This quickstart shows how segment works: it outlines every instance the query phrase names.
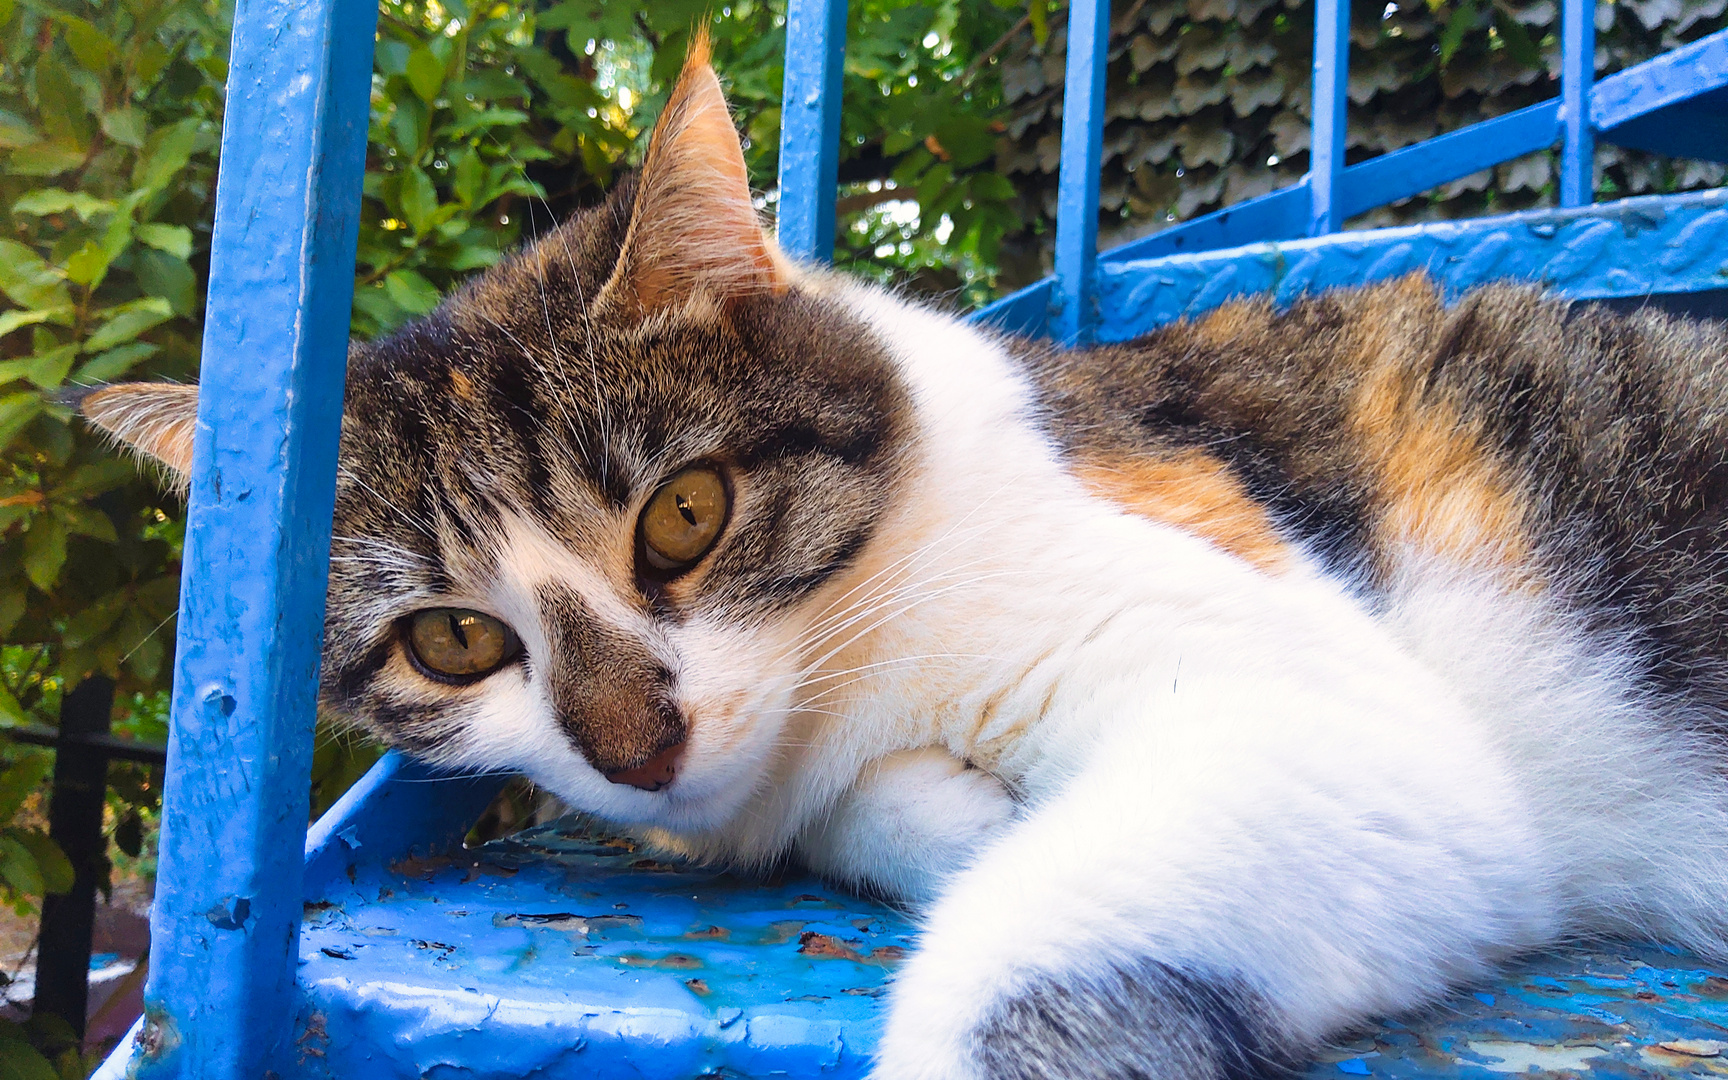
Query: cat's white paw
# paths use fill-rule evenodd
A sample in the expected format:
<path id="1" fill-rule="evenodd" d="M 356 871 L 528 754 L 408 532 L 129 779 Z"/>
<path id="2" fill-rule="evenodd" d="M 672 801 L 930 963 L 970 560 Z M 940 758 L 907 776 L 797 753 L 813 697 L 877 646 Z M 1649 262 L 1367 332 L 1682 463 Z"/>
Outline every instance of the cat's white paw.
<path id="1" fill-rule="evenodd" d="M 799 852 L 806 864 L 820 873 L 839 880 L 877 889 L 905 901 L 924 902 L 936 897 L 943 885 L 1015 816 L 1015 803 L 1003 785 L 989 774 L 971 767 L 940 748 L 924 748 L 894 753 L 872 764 L 826 817 L 799 837 Z"/>

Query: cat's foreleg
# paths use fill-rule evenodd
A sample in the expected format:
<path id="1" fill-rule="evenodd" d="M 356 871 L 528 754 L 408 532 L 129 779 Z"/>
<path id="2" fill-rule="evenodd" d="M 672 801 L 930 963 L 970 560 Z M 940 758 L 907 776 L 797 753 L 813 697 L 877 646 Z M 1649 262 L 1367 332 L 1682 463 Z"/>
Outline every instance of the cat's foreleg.
<path id="1" fill-rule="evenodd" d="M 1317 1045 L 1367 1021 L 1426 1003 L 1515 951 L 1539 944 L 1555 929 L 1539 848 L 1522 822 L 1510 779 L 1487 747 L 1384 715 L 1356 724 L 1305 723 L 1298 704 L 1264 722 L 1202 715 L 1191 723 L 1147 724 L 1125 737 L 1102 738 L 1059 789 L 1034 802 L 949 885 L 929 914 L 918 950 L 898 972 L 875 1075 L 881 1080 L 1207 1080 L 1280 1076 Z"/>
<path id="2" fill-rule="evenodd" d="M 945 882 L 970 861 L 983 844 L 1000 833 L 1014 815 L 1015 805 L 1003 785 L 987 773 L 971 767 L 939 747 L 896 752 L 870 764 L 830 811 L 804 831 L 797 840 L 798 855 L 808 867 L 832 879 L 914 903 L 932 900 Z"/>

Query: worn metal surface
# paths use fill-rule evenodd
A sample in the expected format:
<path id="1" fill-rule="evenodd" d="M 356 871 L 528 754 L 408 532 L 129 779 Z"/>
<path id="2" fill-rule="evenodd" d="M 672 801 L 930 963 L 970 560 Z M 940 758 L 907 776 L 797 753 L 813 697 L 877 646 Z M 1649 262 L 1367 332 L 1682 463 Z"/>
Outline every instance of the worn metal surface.
<path id="1" fill-rule="evenodd" d="M 235 15 L 214 232 L 184 565 L 144 1035 L 136 1064 L 139 1076 L 257 1080 L 288 1033 L 294 998 L 292 951 L 300 915 L 300 884 L 341 399 L 351 299 L 376 8 L 369 0 L 242 0 Z"/>
<path id="2" fill-rule="evenodd" d="M 1049 319 L 1055 339 L 1069 343 L 1089 342 L 1098 316 L 1095 285 L 1102 135 L 1104 123 L 1106 64 L 1110 26 L 1110 0 L 1075 0 L 1070 6 L 1063 111 L 1054 270 L 1056 284 L 1051 297 L 1056 306 Z"/>
<path id="3" fill-rule="evenodd" d="M 502 774 L 450 777 L 395 751 L 389 751 L 308 830 L 305 842 L 304 895 L 315 898 L 324 894 L 338 881 L 406 857 L 441 854 L 461 845 L 464 837 L 508 778 Z"/>
<path id="4" fill-rule="evenodd" d="M 1423 269 L 1452 295 L 1491 280 L 1520 280 L 1543 284 L 1566 296 L 1587 298 L 1687 292 L 1728 286 L 1728 188 L 1693 194 L 1636 198 L 1570 210 L 1551 210 L 1402 228 L 1345 233 L 1285 243 L 1254 244 L 1232 249 L 1101 265 L 1099 279 L 1105 318 L 1098 331 L 1101 341 L 1127 340 L 1177 318 L 1200 314 L 1238 295 L 1269 294 L 1280 304 L 1329 288 L 1380 281 Z"/>
<path id="5" fill-rule="evenodd" d="M 761 883 L 654 861 L 622 841 L 606 841 L 571 823 L 526 832 L 455 859 L 410 860 L 340 878 L 320 901 L 308 905 L 299 954 L 303 998 L 295 1053 L 278 1064 L 284 1076 L 373 1078 L 406 1077 L 543 1078 L 743 1076 L 862 1076 L 882 1017 L 882 987 L 910 940 L 911 925 L 887 908 L 834 891 L 803 875 Z"/>
<path id="6" fill-rule="evenodd" d="M 845 43 L 847 8 L 846 0 L 790 0 L 787 12 L 787 48 L 782 100 L 777 239 L 782 248 L 795 258 L 823 262 L 831 261 L 834 243 L 842 75 Z"/>
<path id="7" fill-rule="evenodd" d="M 661 862 L 573 821 L 546 826 L 453 859 L 415 859 L 362 871 L 308 906 L 300 947 L 301 1004 L 294 1050 L 277 1065 L 284 1077 L 328 1078 L 657 1078 L 863 1075 L 883 1017 L 884 992 L 895 965 L 913 942 L 913 925 L 894 910 L 832 890 L 802 875 L 760 883 Z M 1328 1051 L 1306 1071 L 1312 1079 L 1369 1075 L 1430 1080 L 1524 1074 L 1618 1077 L 1728 1075 L 1728 980 L 1671 951 L 1622 945 L 1538 958 L 1506 978 Z"/>
<path id="8" fill-rule="evenodd" d="M 1728 978 L 1675 951 L 1648 946 L 1594 946 L 1526 961 L 1514 973 L 1474 992 L 1460 993 L 1438 1008 L 1385 1025 L 1376 1033 L 1333 1049 L 1308 1071 L 1309 1080 L 1340 1080 L 1353 1075 L 1404 1080 L 1485 1080 L 1508 1076 L 1626 1078 L 1728 1076 Z"/>

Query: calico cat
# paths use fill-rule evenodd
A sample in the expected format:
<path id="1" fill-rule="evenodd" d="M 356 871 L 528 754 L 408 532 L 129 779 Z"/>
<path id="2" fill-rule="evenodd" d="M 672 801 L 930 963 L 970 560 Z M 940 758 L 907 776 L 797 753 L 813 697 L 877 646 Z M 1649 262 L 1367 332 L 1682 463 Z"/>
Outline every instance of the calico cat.
<path id="1" fill-rule="evenodd" d="M 922 944 L 897 975 L 875 1069 L 886 1080 L 1282 1076 L 1316 1046 L 1370 1019 L 1420 1006 L 1529 949 L 1590 934 L 1653 936 L 1728 955 L 1728 333 L 1656 314 L 1616 317 L 1517 287 L 1486 287 L 1449 306 L 1422 277 L 1305 300 L 1284 311 L 1247 299 L 1124 345 L 1070 352 L 996 334 L 871 285 L 786 260 L 760 228 L 722 91 L 697 44 L 656 129 L 640 177 L 452 295 L 432 316 L 351 352 L 322 673 L 322 700 L 400 748 L 455 768 L 520 770 L 567 801 L 695 858 L 750 868 L 792 855 L 827 876 L 920 906 Z M 90 393 L 84 415 L 180 474 L 189 470 L 194 391 L 133 383 Z"/>

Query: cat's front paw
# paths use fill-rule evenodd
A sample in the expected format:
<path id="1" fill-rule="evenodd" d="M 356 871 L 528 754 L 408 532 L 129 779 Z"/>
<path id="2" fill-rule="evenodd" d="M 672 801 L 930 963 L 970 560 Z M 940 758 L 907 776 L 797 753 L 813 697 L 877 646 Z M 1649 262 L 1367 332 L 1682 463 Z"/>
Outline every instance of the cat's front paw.
<path id="1" fill-rule="evenodd" d="M 805 863 L 820 874 L 911 902 L 927 902 L 1015 817 L 1015 803 L 1007 790 L 994 776 L 968 765 L 938 747 L 894 753 L 872 764 L 826 818 L 800 836 L 799 851 Z"/>
<path id="2" fill-rule="evenodd" d="M 1028 974 L 970 999 L 955 997 L 951 980 L 913 965 L 896 988 L 889 1024 L 878 1050 L 872 1080 L 1280 1080 L 1295 1075 L 1286 1042 L 1270 1022 L 1266 1004 L 1239 982 L 1131 955 L 1108 959 L 1092 958 L 1068 974 Z"/>

